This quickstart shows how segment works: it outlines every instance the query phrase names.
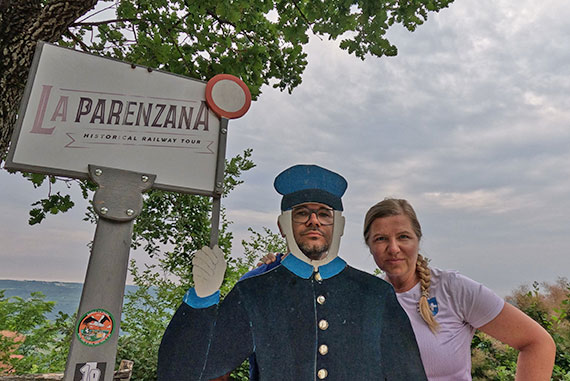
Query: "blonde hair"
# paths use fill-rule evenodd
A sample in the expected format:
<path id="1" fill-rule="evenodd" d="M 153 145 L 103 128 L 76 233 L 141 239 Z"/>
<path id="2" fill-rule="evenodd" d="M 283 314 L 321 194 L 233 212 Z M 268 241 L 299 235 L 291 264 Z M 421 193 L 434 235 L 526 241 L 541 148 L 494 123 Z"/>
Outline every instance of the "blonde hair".
<path id="1" fill-rule="evenodd" d="M 375 219 L 399 215 L 403 215 L 409 218 L 413 230 L 420 241 L 422 235 L 421 226 L 414 210 L 409 202 L 403 199 L 386 198 L 369 209 L 365 216 L 363 234 L 365 242 L 368 246 L 369 231 L 370 227 Z M 430 292 L 431 278 L 431 272 L 429 268 L 427 259 L 418 253 L 416 265 L 416 272 L 420 281 L 421 295 L 418 304 L 418 310 L 422 318 L 434 334 L 438 331 L 439 325 L 430 309 L 428 301 Z"/>
<path id="2" fill-rule="evenodd" d="M 418 309 L 421 316 L 433 333 L 437 333 L 439 326 L 430 308 L 428 300 L 431 281 L 431 272 L 429 268 L 427 259 L 418 253 L 416 268 L 416 272 L 420 280 L 421 295 L 418 304 Z"/>

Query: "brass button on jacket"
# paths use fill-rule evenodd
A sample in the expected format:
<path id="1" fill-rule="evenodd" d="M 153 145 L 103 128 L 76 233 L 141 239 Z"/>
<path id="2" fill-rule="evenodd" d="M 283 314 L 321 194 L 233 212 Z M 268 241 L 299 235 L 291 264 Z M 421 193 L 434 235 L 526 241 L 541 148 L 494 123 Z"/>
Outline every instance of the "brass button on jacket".
<path id="1" fill-rule="evenodd" d="M 317 302 L 321 305 L 323 305 L 325 303 L 326 299 L 323 295 L 321 295 L 317 297 Z"/>
<path id="2" fill-rule="evenodd" d="M 319 282 L 323 281 L 322 280 L 322 275 L 321 277 L 320 273 L 317 272 L 314 277 L 316 281 L 317 280 Z"/>
<path id="3" fill-rule="evenodd" d="M 320 345 L 318 350 L 321 355 L 326 355 L 328 352 L 328 346 L 324 344 Z"/>
<path id="4" fill-rule="evenodd" d="M 317 373 L 318 378 L 322 380 L 323 379 L 325 379 L 328 375 L 328 371 L 325 369 L 320 369 Z"/>
<path id="5" fill-rule="evenodd" d="M 324 320 L 320 320 L 318 324 L 319 329 L 324 330 L 325 330 L 329 327 L 329 323 L 326 320 L 322 319 Z"/>

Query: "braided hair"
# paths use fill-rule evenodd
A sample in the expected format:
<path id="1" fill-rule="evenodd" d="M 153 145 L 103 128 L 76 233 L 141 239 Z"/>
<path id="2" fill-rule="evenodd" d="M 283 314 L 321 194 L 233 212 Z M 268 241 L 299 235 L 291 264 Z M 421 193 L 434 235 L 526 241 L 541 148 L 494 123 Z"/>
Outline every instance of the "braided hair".
<path id="1" fill-rule="evenodd" d="M 418 254 L 416 266 L 416 272 L 420 280 L 421 295 L 418 304 L 418 309 L 421 316 L 433 333 L 437 333 L 439 326 L 431 310 L 428 302 L 431 280 L 431 272 L 428 266 L 428 261 L 420 254 Z"/>
<path id="2" fill-rule="evenodd" d="M 412 228 L 420 241 L 422 235 L 421 226 L 414 210 L 408 201 L 403 199 L 387 198 L 371 207 L 365 215 L 363 235 L 366 243 L 368 245 L 369 232 L 372 222 L 379 218 L 394 216 L 403 215 L 409 218 Z M 428 261 L 420 254 L 418 254 L 416 265 L 416 272 L 420 281 L 421 295 L 418 304 L 418 310 L 422 318 L 426 323 L 432 332 L 436 333 L 439 327 L 439 325 L 435 319 L 428 303 L 431 280 L 431 272 L 428 266 Z"/>

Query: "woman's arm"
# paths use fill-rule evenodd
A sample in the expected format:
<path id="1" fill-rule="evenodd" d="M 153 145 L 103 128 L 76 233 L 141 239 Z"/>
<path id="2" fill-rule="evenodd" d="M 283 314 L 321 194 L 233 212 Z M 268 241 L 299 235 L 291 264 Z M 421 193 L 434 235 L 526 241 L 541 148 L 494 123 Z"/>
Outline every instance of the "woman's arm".
<path id="1" fill-rule="evenodd" d="M 533 381 L 550 380 L 552 373 L 556 349 L 553 339 L 544 328 L 521 311 L 508 303 L 505 303 L 504 307 L 497 317 L 490 322 L 478 328 L 483 332 L 504 343 L 520 351 L 518 356 L 516 378 L 517 381 Z"/>

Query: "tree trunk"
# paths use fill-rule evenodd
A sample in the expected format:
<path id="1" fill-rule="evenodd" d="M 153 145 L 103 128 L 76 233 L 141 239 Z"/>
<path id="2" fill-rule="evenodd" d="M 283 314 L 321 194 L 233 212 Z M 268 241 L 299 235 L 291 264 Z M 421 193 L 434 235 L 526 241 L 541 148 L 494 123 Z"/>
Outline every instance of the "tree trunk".
<path id="1" fill-rule="evenodd" d="M 4 161 L 17 117 L 18 110 L 26 84 L 37 41 L 57 42 L 68 29 L 77 19 L 95 6 L 98 0 L 51 0 L 44 6 L 41 0 L 0 0 L 0 144 L 0 164 Z"/>

